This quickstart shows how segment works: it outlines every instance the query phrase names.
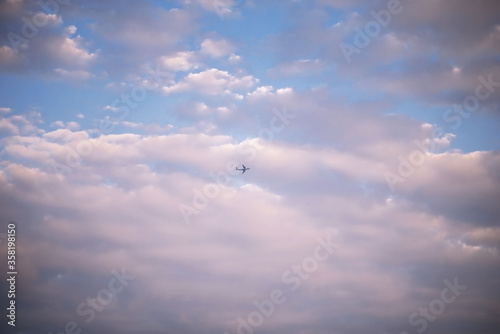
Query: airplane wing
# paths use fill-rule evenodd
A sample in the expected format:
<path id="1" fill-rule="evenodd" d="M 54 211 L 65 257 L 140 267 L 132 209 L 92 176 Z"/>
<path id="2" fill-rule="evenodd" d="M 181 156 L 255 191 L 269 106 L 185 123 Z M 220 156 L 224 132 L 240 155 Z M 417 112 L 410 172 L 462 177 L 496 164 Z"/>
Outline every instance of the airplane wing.
<path id="1" fill-rule="evenodd" d="M 243 169 L 242 174 L 244 174 L 246 170 L 247 169 Z"/>
<path id="2" fill-rule="evenodd" d="M 245 165 L 242 165 L 243 169 L 246 169 Z"/>

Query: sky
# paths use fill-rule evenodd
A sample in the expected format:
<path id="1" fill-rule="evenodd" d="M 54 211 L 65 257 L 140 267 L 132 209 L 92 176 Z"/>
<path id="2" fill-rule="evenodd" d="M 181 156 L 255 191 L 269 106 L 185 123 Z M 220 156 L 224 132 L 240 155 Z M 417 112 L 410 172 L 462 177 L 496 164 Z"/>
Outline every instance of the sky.
<path id="1" fill-rule="evenodd" d="M 36 334 L 40 333 L 305 334 L 497 334 L 500 329 L 500 106 L 500 2 L 493 0 L 370 0 L 138 0 L 0 0 L 0 221 L 2 333 Z M 15 275 L 12 281 L 7 260 L 9 241 L 15 243 Z M 244 174 L 235 168 L 250 167 Z"/>

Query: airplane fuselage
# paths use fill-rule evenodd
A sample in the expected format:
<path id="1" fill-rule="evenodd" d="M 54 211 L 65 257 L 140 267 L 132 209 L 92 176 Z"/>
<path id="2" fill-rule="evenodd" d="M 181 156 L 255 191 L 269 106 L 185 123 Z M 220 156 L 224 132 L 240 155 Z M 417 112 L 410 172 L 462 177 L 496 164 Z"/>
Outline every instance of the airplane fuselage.
<path id="1" fill-rule="evenodd" d="M 245 167 L 245 165 L 242 165 L 243 168 L 240 168 L 236 167 L 236 170 L 241 171 L 242 171 L 242 174 L 246 172 L 245 171 L 249 170 L 250 168 Z"/>

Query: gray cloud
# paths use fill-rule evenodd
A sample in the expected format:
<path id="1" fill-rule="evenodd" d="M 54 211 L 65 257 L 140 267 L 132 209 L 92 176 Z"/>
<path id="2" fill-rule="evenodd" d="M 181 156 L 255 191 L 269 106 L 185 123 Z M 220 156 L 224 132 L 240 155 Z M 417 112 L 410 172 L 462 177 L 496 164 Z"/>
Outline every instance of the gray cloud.
<path id="1" fill-rule="evenodd" d="M 277 142 L 236 142 L 228 136 L 181 134 L 143 136 L 130 134 L 110 135 L 98 138 L 93 151 L 60 182 L 49 166 L 51 161 L 65 156 L 56 147 L 70 146 L 86 138 L 80 131 L 65 130 L 65 135 L 57 138 L 50 133 L 40 135 L 41 141 L 27 140 L 31 137 L 11 137 L 3 140 L 8 155 L 1 176 L 2 220 L 16 219 L 19 228 L 22 279 L 19 283 L 19 305 L 25 321 L 19 328 L 33 332 L 61 330 L 67 321 L 75 321 L 84 330 L 96 332 L 161 332 L 168 328 L 174 331 L 197 332 L 203 327 L 209 332 L 236 332 L 238 316 L 246 316 L 253 310 L 252 301 L 266 299 L 274 288 L 286 291 L 287 300 L 259 330 L 279 332 L 301 327 L 319 333 L 329 330 L 359 334 L 369 326 L 379 331 L 415 329 L 408 322 L 408 316 L 439 296 L 444 280 L 457 278 L 469 287 L 456 302 L 447 306 L 445 315 L 429 325 L 435 330 L 450 328 L 465 314 L 467 323 L 475 323 L 475 312 L 484 312 L 482 326 L 493 328 L 496 323 L 490 314 L 496 310 L 494 295 L 483 289 L 483 278 L 495 276 L 491 268 L 497 263 L 498 239 L 485 239 L 483 222 L 479 220 L 464 222 L 459 210 L 447 202 L 487 216 L 485 209 L 493 203 L 498 162 L 490 154 L 435 155 L 403 185 L 400 197 L 389 201 L 382 174 L 369 177 L 364 181 L 374 192 L 365 192 L 356 184 L 366 173 L 364 165 L 357 165 L 354 161 L 392 161 L 383 149 L 377 154 L 364 155 L 355 141 L 340 150 L 304 147 Z M 237 147 L 250 144 L 258 150 L 252 164 L 254 170 L 245 183 L 235 176 L 187 226 L 178 210 L 181 203 L 191 204 L 194 189 L 202 189 L 214 182 L 208 175 L 210 171 L 225 171 L 224 162 L 243 159 Z M 329 227 L 338 230 L 334 240 L 340 247 L 293 292 L 282 278 L 284 272 L 310 255 L 318 237 L 325 236 Z M 112 276 L 111 270 L 123 268 L 137 278 L 88 324 L 75 308 L 89 297 L 94 298 Z M 19 159 L 38 159 L 31 152 L 42 151 L 51 143 L 51 158 L 44 158 L 45 169 L 28 168 L 14 162 Z M 393 125 L 380 114 L 378 126 L 388 135 L 383 141 L 390 143 L 404 137 L 389 132 Z M 336 184 L 326 185 L 320 169 L 338 170 Z M 464 183 L 461 173 L 475 186 L 465 197 L 453 188 Z M 32 142 L 21 152 L 12 145 L 18 141 Z M 365 138 L 379 138 L 381 130 L 364 132 Z M 350 116 L 364 123 L 366 114 L 354 111 Z M 491 198 L 491 202 L 471 202 L 472 198 Z M 406 126 L 418 133 L 418 125 L 407 121 Z M 490 278 L 488 288 L 494 290 L 498 283 Z M 490 173 L 494 179 L 484 179 L 482 173 Z M 371 115 L 370 124 L 377 124 L 377 117 Z M 490 222 L 493 233 L 498 234 L 496 226 Z M 466 158 L 470 165 L 457 161 Z M 444 204 L 437 198 L 448 198 Z M 474 266 L 473 275 L 467 268 Z M 491 210 L 490 218 L 498 214 Z"/>

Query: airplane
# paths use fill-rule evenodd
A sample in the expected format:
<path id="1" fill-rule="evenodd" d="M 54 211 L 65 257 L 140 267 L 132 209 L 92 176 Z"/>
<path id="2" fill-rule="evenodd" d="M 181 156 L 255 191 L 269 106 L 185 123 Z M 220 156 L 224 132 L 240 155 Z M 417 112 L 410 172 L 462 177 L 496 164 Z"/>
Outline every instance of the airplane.
<path id="1" fill-rule="evenodd" d="M 247 169 L 248 170 L 251 168 L 244 167 L 246 166 L 242 164 L 243 169 L 242 167 L 241 169 L 237 167 L 236 166 L 236 170 L 241 170 L 243 175 Z"/>

